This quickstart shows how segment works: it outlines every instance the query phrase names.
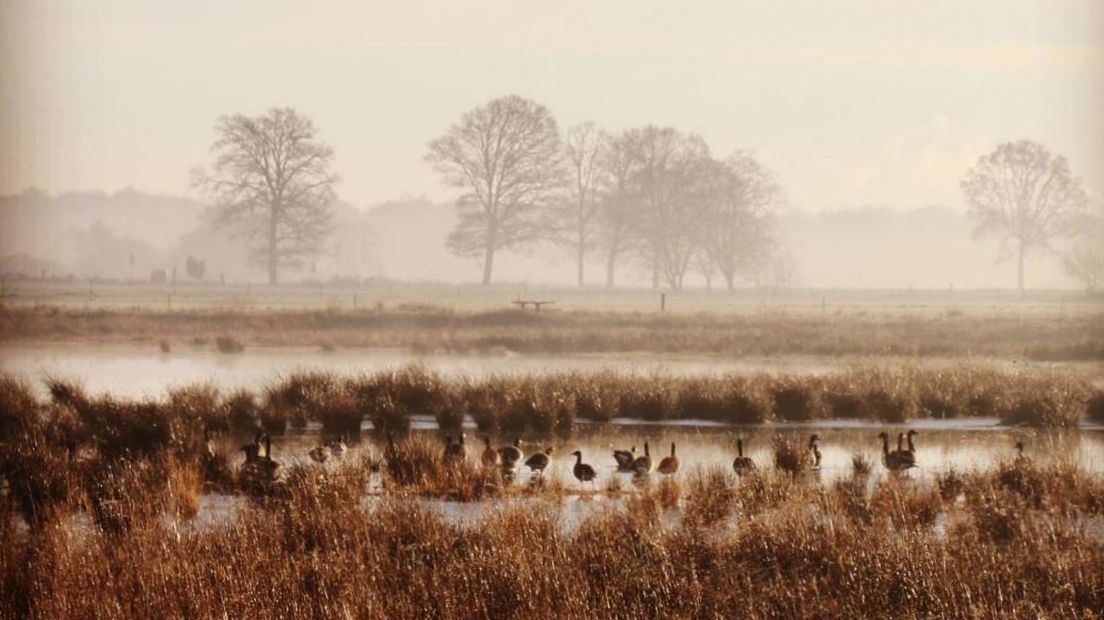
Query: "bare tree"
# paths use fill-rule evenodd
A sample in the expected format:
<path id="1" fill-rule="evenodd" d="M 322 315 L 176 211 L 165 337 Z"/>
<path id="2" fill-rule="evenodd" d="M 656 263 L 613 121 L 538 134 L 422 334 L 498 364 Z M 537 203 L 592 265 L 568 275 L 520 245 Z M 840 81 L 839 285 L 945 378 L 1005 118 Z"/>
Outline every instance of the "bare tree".
<path id="1" fill-rule="evenodd" d="M 724 162 L 713 165 L 713 190 L 705 219 L 707 225 L 703 240 L 704 253 L 722 275 L 729 290 L 734 290 L 736 278 L 741 275 L 752 275 L 763 268 L 769 260 L 774 245 L 772 236 L 773 212 L 785 201 L 782 189 L 775 181 L 771 173 L 749 153 L 737 150 Z"/>
<path id="2" fill-rule="evenodd" d="M 671 289 L 681 289 L 684 276 L 694 254 L 698 251 L 703 224 L 700 217 L 705 196 L 702 192 L 704 176 L 704 163 L 709 160 L 708 148 L 700 137 L 693 135 L 684 135 L 673 129 L 649 126 L 630 131 L 639 165 L 636 177 L 639 195 L 642 224 L 640 231 L 642 256 L 652 269 L 653 286 L 658 286 L 661 276 Z"/>
<path id="3" fill-rule="evenodd" d="M 193 279 L 198 280 L 202 280 L 205 274 L 205 261 L 201 261 L 192 257 L 191 255 L 188 255 L 186 259 L 185 270 L 186 274 Z"/>
<path id="4" fill-rule="evenodd" d="M 303 257 L 318 253 L 324 240 L 330 231 L 331 205 L 334 198 L 333 187 L 340 178 L 330 170 L 334 154 L 330 147 L 318 141 L 313 123 L 293 108 L 271 108 L 263 116 L 249 117 L 240 114 L 218 118 L 215 128 L 217 137 L 211 148 L 215 158 L 208 169 L 198 168 L 193 171 L 193 185 L 207 193 L 215 202 L 217 226 L 232 228 L 253 243 L 251 250 L 254 260 L 267 267 L 269 284 L 277 284 L 279 268 L 298 266 Z"/>
<path id="5" fill-rule="evenodd" d="M 1051 238 L 1071 233 L 1072 225 L 1087 205 L 1087 199 L 1078 179 L 1072 177 L 1064 156 L 1054 156 L 1042 145 L 1026 140 L 1001 144 L 992 153 L 983 156 L 960 183 L 969 207 L 969 214 L 975 223 L 975 236 L 991 234 L 999 236 L 1003 241 L 1015 244 L 1017 256 L 1017 287 L 1022 292 L 1024 288 L 1024 261 L 1029 251 L 1048 249 Z"/>
<path id="6" fill-rule="evenodd" d="M 599 192 L 604 185 L 605 170 L 602 164 L 607 137 L 593 123 L 587 122 L 572 126 L 566 133 L 564 144 L 564 163 L 566 170 L 566 198 L 556 202 L 550 213 L 550 228 L 556 232 L 555 242 L 570 249 L 576 261 L 578 287 L 584 286 L 585 257 L 595 249 L 597 241 L 595 221 L 601 204 Z"/>
<path id="7" fill-rule="evenodd" d="M 639 169 L 639 161 L 633 133 L 627 132 L 608 139 L 602 153 L 601 164 L 604 172 L 601 176 L 604 183 L 602 190 L 598 218 L 600 242 L 606 257 L 606 286 L 612 288 L 615 283 L 615 272 L 618 259 L 631 245 L 640 222 L 637 208 L 639 196 L 636 185 Z"/>
<path id="8" fill-rule="evenodd" d="M 1104 202 L 1098 202 L 1094 213 L 1086 213 L 1076 227 L 1077 231 L 1068 250 L 1063 258 L 1067 272 L 1078 280 L 1092 293 L 1104 287 Z"/>
<path id="9" fill-rule="evenodd" d="M 442 136 L 430 142 L 426 158 L 450 185 L 466 190 L 456 202 L 460 220 L 446 242 L 452 251 L 461 256 L 483 256 L 483 284 L 490 284 L 495 253 L 501 249 L 537 240 L 542 237 L 541 218 L 561 182 L 560 141 L 557 124 L 546 108 L 532 101 L 516 96 L 508 96 L 493 100 L 468 112 Z"/>

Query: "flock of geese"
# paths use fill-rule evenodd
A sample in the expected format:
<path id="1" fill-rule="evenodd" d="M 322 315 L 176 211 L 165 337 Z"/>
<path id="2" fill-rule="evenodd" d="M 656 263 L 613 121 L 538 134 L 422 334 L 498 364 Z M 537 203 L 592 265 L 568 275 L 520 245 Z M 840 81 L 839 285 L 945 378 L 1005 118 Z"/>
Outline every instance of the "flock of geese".
<path id="1" fill-rule="evenodd" d="M 551 462 L 552 446 L 525 457 L 520 437 L 511 444 L 493 447 L 489 436 L 484 436 L 484 448 L 479 456 L 482 465 L 489 468 L 501 467 L 505 475 L 512 478 L 520 465 L 527 467 L 534 477 L 542 477 Z M 654 464 L 649 444 L 646 440 L 643 445 L 643 454 L 638 454 L 634 445 L 628 450 L 614 450 L 612 454 L 617 472 L 645 476 L 654 470 L 662 475 L 674 475 L 680 468 L 675 442 L 671 442 L 670 453 Z M 882 440 L 882 463 L 888 471 L 899 472 L 916 467 L 918 463 L 914 437 L 919 434 L 915 429 L 897 434 L 896 449 L 891 449 L 889 433 L 881 432 L 878 437 Z M 240 450 L 245 453 L 246 472 L 272 478 L 280 465 L 272 459 L 271 439 L 267 433 L 259 432 L 253 442 L 244 445 Z M 795 462 L 785 467 L 791 471 L 819 471 L 821 462 L 819 434 L 811 434 L 804 454 L 799 455 Z M 324 463 L 333 457 L 342 457 L 349 450 L 342 437 L 321 443 L 308 453 L 315 462 Z M 571 473 L 581 484 L 594 481 L 598 475 L 595 467 L 583 462 L 582 452 L 577 450 L 571 453 L 576 459 Z M 452 436 L 447 436 L 443 455 L 446 461 L 464 460 L 468 456 L 464 433 L 454 442 Z M 756 463 L 744 453 L 744 441 L 739 437 L 736 442 L 737 455 L 732 463 L 733 470 L 741 477 L 757 469 Z M 1018 460 L 1025 460 L 1022 442 L 1017 442 Z"/>
<path id="2" fill-rule="evenodd" d="M 541 477 L 551 462 L 552 446 L 525 458 L 520 439 L 515 439 L 514 443 L 494 448 L 489 437 L 484 436 L 484 448 L 480 456 L 481 463 L 488 468 L 500 467 L 508 477 L 512 477 L 521 463 L 536 477 Z M 627 450 L 614 450 L 612 454 L 618 472 L 643 476 L 655 471 L 662 475 L 674 475 L 680 468 L 675 441 L 670 444 L 670 453 L 655 463 L 650 452 L 650 445 L 646 440 L 643 445 L 643 454 L 637 454 L 636 445 Z M 890 450 L 889 435 L 883 431 L 879 436 L 883 441 L 882 463 L 890 471 L 903 471 L 917 466 L 917 461 L 914 437 L 919 433 L 911 428 L 907 433 L 898 433 L 897 450 Z M 820 440 L 819 434 L 812 434 L 807 445 L 807 453 L 801 456 L 792 469 L 818 471 L 821 463 Z M 598 476 L 594 466 L 583 462 L 582 452 L 577 450 L 571 453 L 576 459 L 571 473 L 581 483 L 592 482 Z M 742 476 L 756 469 L 756 463 L 744 453 L 744 443 L 742 437 L 736 440 L 737 455 L 732 463 L 733 471 Z M 451 435 L 447 437 L 444 452 L 445 458 L 454 460 L 467 458 L 466 435 L 462 432 L 455 443 Z"/>

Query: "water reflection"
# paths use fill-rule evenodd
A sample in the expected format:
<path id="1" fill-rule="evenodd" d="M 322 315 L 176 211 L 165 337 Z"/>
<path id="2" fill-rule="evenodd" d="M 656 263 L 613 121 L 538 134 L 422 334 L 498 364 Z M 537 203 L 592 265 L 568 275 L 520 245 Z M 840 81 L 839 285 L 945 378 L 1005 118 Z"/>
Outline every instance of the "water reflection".
<path id="1" fill-rule="evenodd" d="M 718 467 L 731 473 L 737 437 L 744 440 L 745 453 L 762 469 L 773 468 L 772 442 L 780 438 L 803 446 L 813 430 L 821 437 L 822 466 L 817 474 L 805 476 L 806 484 L 827 485 L 852 475 L 854 455 L 863 456 L 873 467 L 867 482 L 868 491 L 888 474 L 881 464 L 879 432 L 885 430 L 893 436 L 905 427 L 863 426 L 859 428 L 821 427 L 692 427 L 580 425 L 572 438 L 522 437 L 522 447 L 528 455 L 551 444 L 556 448 L 542 481 L 522 466 L 511 484 L 520 487 L 533 484 L 562 485 L 565 494 L 513 494 L 504 499 L 461 502 L 424 498 L 415 499 L 460 527 L 472 527 L 512 509 L 551 510 L 564 532 L 573 532 L 585 519 L 604 512 L 625 510 L 626 499 L 643 484 L 655 487 L 665 478 L 654 471 L 644 479 L 619 471 L 611 452 L 636 446 L 639 454 L 647 441 L 656 457 L 674 441 L 683 467 L 670 478 L 683 483 L 703 468 Z M 1104 473 L 1104 431 L 1097 429 L 1050 431 L 1000 428 L 982 424 L 938 428 L 928 424 L 916 438 L 919 466 L 905 476 L 919 485 L 950 468 L 966 470 L 986 468 L 1015 457 L 1014 442 L 1024 441 L 1027 454 L 1041 464 L 1053 459 L 1066 460 L 1094 473 Z M 203 529 L 231 523 L 251 498 L 233 495 L 210 494 L 201 497 L 197 518 L 180 526 Z M 307 453 L 320 441 L 317 432 L 306 431 L 274 438 L 274 457 L 285 465 L 313 464 Z M 332 459 L 323 466 L 331 468 L 366 457 L 377 458 L 383 453 L 374 432 L 368 432 L 340 459 Z M 598 480 L 583 486 L 572 477 L 573 450 L 579 450 L 598 473 Z M 371 508 L 386 496 L 379 473 L 370 476 L 364 508 Z M 663 510 L 660 522 L 674 528 L 682 517 L 679 509 Z M 937 535 L 962 514 L 940 514 L 934 527 Z M 1096 517 L 1085 524 L 1095 536 L 1104 537 L 1104 521 Z M 444 448 L 444 433 L 433 430 L 411 431 L 439 439 Z M 511 444 L 513 437 L 493 437 L 492 445 Z M 227 438 L 222 440 L 231 450 L 235 440 Z M 611 487 L 628 493 L 606 494 Z M 478 459 L 478 451 L 470 451 L 468 459 Z"/>
<path id="2" fill-rule="evenodd" d="M 153 345 L 142 347 L 60 344 L 0 346 L 0 371 L 21 373 L 42 389 L 40 379 L 49 375 L 81 381 L 91 393 L 109 392 L 120 397 L 162 397 L 170 387 L 207 382 L 226 388 L 258 388 L 269 384 L 281 376 L 301 370 L 327 371 L 347 375 L 397 367 L 416 361 L 442 374 L 480 377 L 492 374 L 537 374 L 546 372 L 614 370 L 623 373 L 671 375 L 770 372 L 797 374 L 822 374 L 838 371 L 852 364 L 873 364 L 892 367 L 904 364 L 939 367 L 958 364 L 961 360 L 933 358 L 777 356 L 749 356 L 745 357 L 666 354 L 525 355 L 509 354 L 468 354 L 414 355 L 404 350 L 372 349 L 339 349 L 332 351 L 303 347 L 277 347 L 249 348 L 239 354 L 222 354 L 205 347 L 178 346 L 169 354 L 162 353 Z M 1100 364 L 1029 362 L 1026 366 L 1060 369 L 1092 377 L 1100 377 Z M 1021 360 L 990 360 L 986 362 L 1004 370 L 1022 370 L 1026 364 Z"/>
<path id="3" fill-rule="evenodd" d="M 675 442 L 681 468 L 672 478 L 680 480 L 699 468 L 719 467 L 730 472 L 736 453 L 736 438 L 743 438 L 745 453 L 761 468 L 772 468 L 774 461 L 773 442 L 783 439 L 803 448 L 812 432 L 819 434 L 822 457 L 819 478 L 828 483 L 852 473 L 854 456 L 861 456 L 873 465 L 874 477 L 886 474 L 881 464 L 881 443 L 877 435 L 885 429 L 893 438 L 907 427 L 867 425 L 859 427 L 796 425 L 737 427 L 631 425 L 578 425 L 570 438 L 521 436 L 525 457 L 552 445 L 551 465 L 543 473 L 543 484 L 559 484 L 568 490 L 603 490 L 612 484 L 630 490 L 636 482 L 632 473 L 618 472 L 612 451 L 635 449 L 641 455 L 647 443 L 653 458 L 653 471 L 648 477 L 656 482 L 664 476 L 655 471 L 655 464 L 670 451 L 670 444 Z M 1104 472 L 1104 431 L 1097 429 L 1043 431 L 991 426 L 986 419 L 969 424 L 956 420 L 942 426 L 931 420 L 909 426 L 921 430 L 916 438 L 918 466 L 907 474 L 913 479 L 927 479 L 949 468 L 964 470 L 983 468 L 1015 457 L 1014 442 L 1024 441 L 1027 454 L 1041 462 L 1059 456 L 1089 471 Z M 307 453 L 318 444 L 318 434 L 309 430 L 274 438 L 274 456 L 286 464 L 311 462 Z M 383 452 L 374 432 L 366 432 L 344 458 L 357 459 L 366 454 L 377 457 Z M 594 482 L 581 485 L 572 474 L 575 450 L 582 451 L 584 462 L 594 467 L 598 476 Z M 521 464 L 517 470 L 512 485 L 532 484 L 539 479 Z M 415 430 L 410 432 L 437 438 L 444 449 L 445 431 Z M 514 442 L 514 436 L 491 437 L 494 447 Z M 469 450 L 469 460 L 478 460 L 478 451 Z M 469 435 L 472 445 L 482 445 Z M 341 466 L 333 461 L 326 466 Z"/>

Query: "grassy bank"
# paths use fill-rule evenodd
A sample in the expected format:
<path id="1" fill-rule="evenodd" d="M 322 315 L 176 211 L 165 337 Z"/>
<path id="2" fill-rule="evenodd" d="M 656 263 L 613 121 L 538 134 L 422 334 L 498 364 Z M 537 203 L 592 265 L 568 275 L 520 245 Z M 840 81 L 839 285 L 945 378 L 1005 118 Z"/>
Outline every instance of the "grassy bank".
<path id="1" fill-rule="evenodd" d="M 441 428 L 457 429 L 468 415 L 482 432 L 569 434 L 575 421 L 603 423 L 619 417 L 646 421 L 703 420 L 734 424 L 852 419 L 897 423 L 919 418 L 998 417 L 1004 424 L 1043 427 L 1075 427 L 1085 418 L 1104 422 L 1103 393 L 1086 382 L 1063 373 L 1040 371 L 1004 372 L 982 366 L 929 369 L 908 366 L 891 370 L 859 366 L 824 376 L 773 374 L 732 374 L 689 376 L 643 376 L 604 371 L 491 376 L 478 379 L 443 376 L 415 364 L 396 369 L 350 376 L 318 372 L 294 373 L 256 392 L 245 390 L 224 392 L 205 384 L 172 389 L 164 400 L 124 401 L 105 395 L 90 397 L 78 385 L 61 379 L 47 379 L 50 396 L 45 403 L 34 397 L 31 388 L 10 376 L 3 381 L 11 401 L 25 402 L 36 411 L 65 411 L 91 435 L 130 433 L 107 428 L 126 422 L 148 429 L 169 429 L 174 423 L 217 433 L 233 432 L 247 437 L 256 429 L 275 434 L 316 421 L 327 434 L 357 434 L 366 419 L 378 430 L 405 430 L 417 415 L 433 417 Z"/>
<path id="2" fill-rule="evenodd" d="M 219 337 L 232 338 L 246 346 L 375 347 L 400 348 L 423 353 L 468 353 L 506 350 L 534 354 L 653 352 L 664 354 L 866 356 L 996 356 L 1052 360 L 1104 360 L 1104 313 L 1089 311 L 1067 314 L 999 312 L 950 308 L 937 314 L 917 313 L 891 306 L 797 313 L 775 310 L 699 315 L 650 313 L 491 311 L 457 311 L 435 306 L 404 306 L 357 310 L 207 310 L 162 311 L 0 306 L 0 342 L 76 342 L 130 344 L 171 349 L 185 347 L 213 348 Z"/>

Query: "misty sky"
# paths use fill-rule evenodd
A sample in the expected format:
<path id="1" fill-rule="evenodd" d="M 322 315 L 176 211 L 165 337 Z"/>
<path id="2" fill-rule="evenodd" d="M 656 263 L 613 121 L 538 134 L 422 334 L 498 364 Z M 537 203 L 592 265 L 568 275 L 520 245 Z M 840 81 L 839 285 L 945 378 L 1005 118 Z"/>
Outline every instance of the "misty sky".
<path id="1" fill-rule="evenodd" d="M 978 155 L 1004 140 L 1033 138 L 1066 155 L 1092 195 L 1104 196 L 1104 3 L 1099 0 L 840 0 L 815 2 L 651 1 L 302 1 L 0 0 L 0 192 L 11 193 L 32 185 L 53 192 L 96 189 L 112 192 L 127 185 L 149 191 L 186 194 L 189 168 L 206 160 L 216 116 L 237 112 L 255 114 L 272 105 L 293 105 L 313 119 L 336 152 L 341 196 L 359 206 L 423 192 L 436 200 L 452 196 L 422 160 L 426 144 L 467 109 L 496 96 L 515 92 L 547 105 L 563 126 L 588 119 L 613 130 L 652 122 L 702 134 L 717 155 L 748 147 L 776 172 L 795 206 L 813 210 L 867 204 L 907 207 L 936 203 L 961 205 L 957 181 Z"/>

